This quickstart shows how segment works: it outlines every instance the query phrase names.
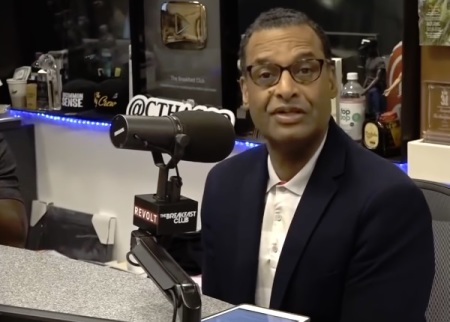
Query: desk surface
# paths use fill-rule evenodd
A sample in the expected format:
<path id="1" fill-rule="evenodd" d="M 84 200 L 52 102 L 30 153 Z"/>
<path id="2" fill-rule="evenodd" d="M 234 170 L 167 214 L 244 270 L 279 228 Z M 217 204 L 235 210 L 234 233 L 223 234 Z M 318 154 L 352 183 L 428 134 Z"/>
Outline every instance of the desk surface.
<path id="1" fill-rule="evenodd" d="M 172 313 L 172 306 L 151 280 L 129 273 L 110 268 L 37 252 L 0 246 L 0 304 L 52 311 L 122 321 L 138 322 L 165 321 L 171 321 Z M 202 295 L 202 316 L 207 316 L 231 307 L 231 305 Z"/>

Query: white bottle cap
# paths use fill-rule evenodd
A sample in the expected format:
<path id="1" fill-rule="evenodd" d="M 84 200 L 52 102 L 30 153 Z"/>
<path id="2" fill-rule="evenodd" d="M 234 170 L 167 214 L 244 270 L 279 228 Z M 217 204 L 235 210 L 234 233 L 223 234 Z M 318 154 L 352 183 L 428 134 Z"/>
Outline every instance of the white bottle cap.
<path id="1" fill-rule="evenodd" d="M 354 72 L 351 72 L 347 73 L 347 80 L 358 80 L 358 73 Z"/>

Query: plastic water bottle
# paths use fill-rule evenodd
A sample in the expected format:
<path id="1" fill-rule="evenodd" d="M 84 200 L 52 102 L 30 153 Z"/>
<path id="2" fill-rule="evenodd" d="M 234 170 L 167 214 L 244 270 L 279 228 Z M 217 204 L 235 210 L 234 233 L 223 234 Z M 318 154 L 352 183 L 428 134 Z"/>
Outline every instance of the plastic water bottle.
<path id="1" fill-rule="evenodd" d="M 366 102 L 365 98 L 363 94 L 364 89 L 358 81 L 358 74 L 352 72 L 347 74 L 347 82 L 342 89 L 339 107 L 339 126 L 354 140 L 360 142 L 362 139 L 362 129 L 365 118 Z"/>
<path id="2" fill-rule="evenodd" d="M 110 33 L 107 25 L 101 25 L 99 28 L 99 32 L 100 36 L 99 39 L 98 44 L 100 48 L 100 59 L 103 71 L 104 76 L 108 78 L 112 77 L 113 73 L 113 52 L 116 45 L 116 41 L 113 35 Z"/>

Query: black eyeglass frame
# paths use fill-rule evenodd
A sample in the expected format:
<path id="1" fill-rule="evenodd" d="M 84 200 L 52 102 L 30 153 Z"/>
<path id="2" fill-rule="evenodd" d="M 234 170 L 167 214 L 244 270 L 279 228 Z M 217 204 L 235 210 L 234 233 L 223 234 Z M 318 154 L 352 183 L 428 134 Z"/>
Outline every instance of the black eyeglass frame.
<path id="1" fill-rule="evenodd" d="M 310 84 L 314 82 L 319 79 L 322 73 L 325 62 L 331 66 L 335 66 L 333 60 L 329 59 L 306 58 L 298 60 L 294 63 L 287 66 L 282 66 L 278 64 L 272 63 L 258 64 L 254 65 L 250 65 L 246 67 L 246 71 L 255 85 L 259 86 L 268 87 L 275 86 L 279 82 L 284 71 L 287 70 L 294 81 L 300 84 Z M 303 80 L 299 80 L 295 77 L 293 75 L 292 71 L 292 67 L 301 62 L 307 62 L 310 61 L 315 61 L 319 63 L 320 69 L 317 77 L 312 80 L 305 81 Z M 263 85 L 257 83 L 252 76 L 252 69 L 256 67 L 260 67 L 265 65 L 269 65 L 278 67 L 279 71 L 278 78 L 269 85 Z"/>

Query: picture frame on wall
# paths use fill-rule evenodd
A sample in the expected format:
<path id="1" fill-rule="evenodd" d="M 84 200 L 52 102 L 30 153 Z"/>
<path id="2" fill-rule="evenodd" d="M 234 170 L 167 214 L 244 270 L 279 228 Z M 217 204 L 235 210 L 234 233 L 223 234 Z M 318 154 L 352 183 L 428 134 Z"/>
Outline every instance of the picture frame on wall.
<path id="1" fill-rule="evenodd" d="M 450 5 L 447 0 L 418 0 L 419 26 L 420 46 L 450 46 Z"/>

